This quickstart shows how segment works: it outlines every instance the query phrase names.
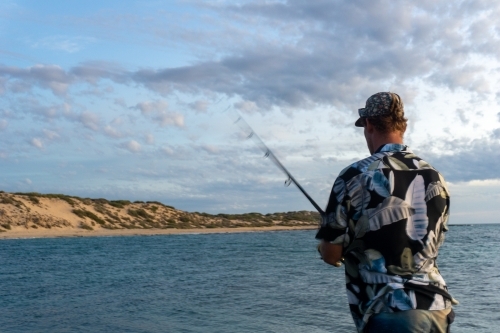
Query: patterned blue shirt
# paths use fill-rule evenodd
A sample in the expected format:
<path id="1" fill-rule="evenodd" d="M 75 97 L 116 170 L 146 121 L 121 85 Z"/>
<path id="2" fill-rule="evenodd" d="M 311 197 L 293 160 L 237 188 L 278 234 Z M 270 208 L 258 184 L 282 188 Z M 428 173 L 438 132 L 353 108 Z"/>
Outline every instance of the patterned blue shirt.
<path id="1" fill-rule="evenodd" d="M 415 309 L 440 310 L 451 307 L 452 302 L 457 302 L 447 293 L 447 286 L 438 269 L 436 261 L 439 247 L 443 243 L 448 221 L 450 201 L 449 191 L 442 175 L 430 165 L 415 155 L 407 146 L 399 144 L 385 144 L 371 156 L 350 165 L 341 172 L 334 184 L 326 211 L 326 217 L 323 221 L 316 237 L 334 244 L 342 244 L 345 267 L 347 294 L 351 312 L 357 328 L 361 332 L 372 314 L 383 312 L 394 312 Z"/>

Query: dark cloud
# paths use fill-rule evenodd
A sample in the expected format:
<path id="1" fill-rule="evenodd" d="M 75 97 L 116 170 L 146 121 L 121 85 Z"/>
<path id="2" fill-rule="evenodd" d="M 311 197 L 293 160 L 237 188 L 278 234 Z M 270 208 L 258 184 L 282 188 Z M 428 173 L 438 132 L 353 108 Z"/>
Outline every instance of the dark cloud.
<path id="1" fill-rule="evenodd" d="M 465 90 L 483 94 L 492 91 L 486 79 L 487 69 L 471 60 L 471 55 L 495 57 L 500 49 L 500 42 L 492 19 L 500 13 L 498 4 L 480 1 L 439 2 L 383 1 L 312 1 L 298 0 L 257 3 L 249 2 L 238 5 L 223 2 L 216 5 L 197 4 L 213 11 L 216 15 L 226 18 L 213 36 L 204 34 L 205 41 L 195 41 L 209 45 L 215 42 L 222 48 L 222 55 L 181 67 L 128 71 L 115 64 L 103 62 L 86 62 L 66 71 L 57 66 L 37 65 L 30 68 L 0 67 L 0 78 L 22 79 L 60 95 L 65 93 L 71 83 L 82 82 L 95 83 L 106 78 L 120 84 L 139 83 L 150 89 L 165 95 L 180 92 L 194 94 L 206 92 L 237 96 L 255 103 L 262 108 L 281 106 L 296 108 L 321 104 L 351 107 L 382 87 L 395 86 L 404 97 L 407 90 L 410 95 L 414 82 L 419 79 L 431 85 Z M 232 36 L 246 30 L 253 43 L 235 43 Z"/>
<path id="2" fill-rule="evenodd" d="M 234 32 L 240 33 L 241 26 L 248 26 L 254 44 L 241 43 L 233 46 L 231 37 L 227 38 L 227 54 L 219 59 L 203 61 L 186 67 L 151 70 L 142 70 L 132 73 L 132 79 L 156 91 L 166 94 L 176 91 L 195 93 L 206 91 L 241 97 L 263 108 L 274 106 L 303 107 L 314 104 L 353 105 L 361 98 L 389 85 L 401 88 L 403 97 L 416 79 L 421 79 L 428 84 L 486 94 L 492 90 L 486 79 L 487 70 L 479 64 L 471 63 L 471 55 L 497 56 L 500 44 L 491 19 L 499 12 L 498 5 L 475 1 L 462 1 L 457 3 L 369 1 L 352 2 L 344 1 L 274 1 L 262 3 L 247 2 L 236 6 L 232 3 L 207 6 L 217 14 L 239 23 L 229 24 L 227 36 Z M 268 34 L 256 37 L 264 27 Z"/>
<path id="3" fill-rule="evenodd" d="M 35 85 L 45 89 L 49 89 L 56 95 L 63 95 L 66 93 L 69 86 L 73 81 L 72 76 L 59 66 L 53 65 L 36 65 L 25 69 L 11 66 L 0 66 L 0 77 L 4 77 L 4 80 L 8 78 L 14 80 L 13 85 L 15 91 L 20 79 L 24 86 L 31 85 Z"/>
<path id="4" fill-rule="evenodd" d="M 86 62 L 66 71 L 57 66 L 38 65 L 25 69 L 10 67 L 0 67 L 0 78 L 22 79 L 59 94 L 64 94 L 70 84 L 77 82 L 95 83 L 106 78 L 120 84 L 137 83 L 164 95 L 180 92 L 189 94 L 214 93 L 240 97 L 264 109 L 279 106 L 296 108 L 317 105 L 330 105 L 355 107 L 357 103 L 382 87 L 395 86 L 402 96 L 412 94 L 414 81 L 421 80 L 427 84 L 483 94 L 492 91 L 486 78 L 487 69 L 471 60 L 472 55 L 496 57 L 500 48 L 500 42 L 491 19 L 500 12 L 497 4 L 484 5 L 482 1 L 462 1 L 453 3 L 372 1 L 298 1 L 232 4 L 200 5 L 208 8 L 221 17 L 232 18 L 224 21 L 225 34 L 218 33 L 202 43 L 210 44 L 215 41 L 224 48 L 222 55 L 181 67 L 128 71 L 115 64 L 100 62 Z M 249 28 L 247 35 L 253 36 L 252 43 L 233 43 L 232 32 L 237 31 L 239 35 L 244 28 Z"/>
<path id="5" fill-rule="evenodd" d="M 458 140 L 450 140 L 443 142 L 439 153 L 429 153 L 432 144 L 420 148 L 416 153 L 443 173 L 445 177 L 448 181 L 456 182 L 476 180 L 496 179 L 500 178 L 500 174 L 497 167 L 500 163 L 500 129 L 496 129 L 489 138 L 487 138 L 470 141 L 466 139 Z M 420 152 L 428 152 L 420 154 Z"/>
<path id="6" fill-rule="evenodd" d="M 73 76 L 79 80 L 88 82 L 94 84 L 103 79 L 109 79 L 115 82 L 120 83 L 126 83 L 130 81 L 125 71 L 122 67 L 115 63 L 109 62 L 90 61 L 81 64 L 70 69 L 68 74 Z"/>

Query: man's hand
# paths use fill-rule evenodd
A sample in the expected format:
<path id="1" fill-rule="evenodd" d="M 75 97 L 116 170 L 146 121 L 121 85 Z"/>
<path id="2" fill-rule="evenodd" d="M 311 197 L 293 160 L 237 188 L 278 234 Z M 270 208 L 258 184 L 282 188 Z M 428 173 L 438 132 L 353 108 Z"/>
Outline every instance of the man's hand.
<path id="1" fill-rule="evenodd" d="M 338 244 L 332 244 L 323 240 L 318 244 L 317 250 L 320 254 L 322 259 L 324 262 L 337 267 L 341 266 L 343 257 L 342 259 L 343 246 Z"/>

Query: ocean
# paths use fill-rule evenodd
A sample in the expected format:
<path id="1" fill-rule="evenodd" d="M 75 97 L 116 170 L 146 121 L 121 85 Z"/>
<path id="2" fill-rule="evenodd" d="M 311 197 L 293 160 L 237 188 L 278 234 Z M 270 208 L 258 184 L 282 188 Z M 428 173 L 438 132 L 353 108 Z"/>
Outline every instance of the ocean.
<path id="1" fill-rule="evenodd" d="M 344 286 L 343 268 L 338 269 L 323 263 L 316 252 L 315 230 L 268 232 L 147 236 L 0 240 L 0 332 L 176 332 L 182 333 L 307 332 L 356 332 L 348 310 Z M 440 253 L 438 264 L 452 294 L 461 303 L 454 308 L 457 316 L 451 330 L 456 333 L 500 332 L 500 264 L 498 258 L 500 251 L 500 225 L 452 225 Z"/>

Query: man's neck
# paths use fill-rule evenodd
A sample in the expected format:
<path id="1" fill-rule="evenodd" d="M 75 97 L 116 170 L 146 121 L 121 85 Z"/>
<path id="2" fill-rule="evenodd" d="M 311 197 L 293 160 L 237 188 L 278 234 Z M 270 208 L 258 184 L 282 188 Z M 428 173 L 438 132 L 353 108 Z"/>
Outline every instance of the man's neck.
<path id="1" fill-rule="evenodd" d="M 370 153 L 372 154 L 376 151 L 382 146 L 386 144 L 403 144 L 403 138 L 400 132 L 393 132 L 382 136 L 383 135 L 376 135 L 372 137 L 372 141 L 371 144 L 372 144 Z"/>

